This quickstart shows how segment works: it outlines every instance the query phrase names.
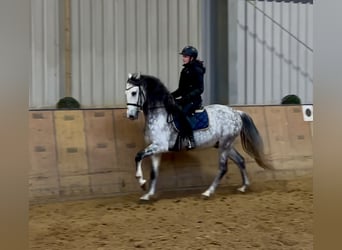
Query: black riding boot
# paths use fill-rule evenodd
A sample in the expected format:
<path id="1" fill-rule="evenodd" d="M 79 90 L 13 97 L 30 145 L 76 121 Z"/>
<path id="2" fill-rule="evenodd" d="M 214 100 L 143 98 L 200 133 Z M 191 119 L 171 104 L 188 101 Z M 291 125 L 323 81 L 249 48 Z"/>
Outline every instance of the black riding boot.
<path id="1" fill-rule="evenodd" d="M 186 149 L 189 150 L 194 149 L 196 146 L 190 121 L 187 119 L 186 114 L 184 114 L 182 110 L 177 106 L 176 105 L 174 110 L 173 111 L 173 115 L 174 113 L 177 117 L 179 121 L 180 125 L 180 132 L 177 138 L 176 142 L 174 146 L 171 150 L 176 151 L 180 150 L 183 140 L 186 140 Z"/>

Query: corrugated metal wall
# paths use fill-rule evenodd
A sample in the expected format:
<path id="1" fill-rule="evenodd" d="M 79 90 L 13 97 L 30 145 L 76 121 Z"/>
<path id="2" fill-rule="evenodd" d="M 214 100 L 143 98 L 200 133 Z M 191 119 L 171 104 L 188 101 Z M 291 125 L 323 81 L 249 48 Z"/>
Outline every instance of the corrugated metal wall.
<path id="1" fill-rule="evenodd" d="M 300 3 L 239 0 L 230 1 L 226 4 L 228 17 L 222 16 L 215 22 L 219 5 L 215 7 L 213 1 L 195 0 L 71 0 L 71 95 L 79 100 L 83 107 L 116 107 L 125 105 L 124 88 L 128 73 L 138 71 L 159 77 L 172 91 L 177 87 L 182 58 L 177 54 L 184 45 L 191 44 L 199 49 L 201 59 L 205 61 L 207 68 L 204 99 L 206 104 L 214 102 L 222 95 L 221 102 L 231 104 L 278 104 L 283 96 L 290 94 L 298 94 L 304 103 L 313 103 L 313 68 L 312 64 L 313 50 L 313 5 Z M 32 80 L 30 90 L 30 108 L 54 107 L 56 103 L 66 93 L 65 63 L 67 59 L 64 46 L 65 25 L 64 21 L 65 1 L 51 0 L 32 0 Z M 224 65 L 214 58 L 223 57 L 219 49 L 213 49 L 223 36 L 228 36 L 228 62 Z M 228 18 L 227 26 L 222 25 L 221 18 Z M 214 32 L 214 24 L 219 26 Z"/>
<path id="2" fill-rule="evenodd" d="M 237 1 L 237 63 L 236 67 L 237 77 L 237 82 L 235 87 L 230 94 L 230 104 L 279 104 L 282 97 L 288 94 L 297 94 L 301 99 L 303 103 L 313 103 L 313 5 L 308 3 L 281 2 L 255 1 L 243 0 L 245 1 Z"/>
<path id="3" fill-rule="evenodd" d="M 54 106 L 60 95 L 60 91 L 61 87 L 60 82 L 60 75 L 59 24 L 58 0 L 31 0 L 31 37 L 32 59 L 32 79 L 30 85 L 30 93 L 29 98 L 30 104 L 30 108 L 37 108 L 49 106 Z"/>
<path id="4" fill-rule="evenodd" d="M 173 91 L 177 86 L 181 66 L 181 59 L 178 53 L 185 45 L 190 44 L 195 46 L 201 51 L 201 0 L 71 0 L 71 56 L 72 60 L 71 77 L 72 96 L 79 100 L 83 107 L 112 107 L 125 105 L 124 94 L 125 83 L 129 72 L 140 72 L 157 76 Z M 58 100 L 65 95 L 65 75 L 64 26 L 63 14 L 64 8 L 63 1 L 53 0 L 31 0 L 32 16 L 32 81 L 30 85 L 30 108 L 37 108 L 54 107 Z"/>
<path id="5" fill-rule="evenodd" d="M 121 106 L 125 105 L 124 92 L 128 72 L 141 72 L 158 76 L 172 91 L 177 87 L 179 74 L 181 67 L 181 59 L 178 53 L 185 45 L 192 44 L 200 49 L 202 47 L 201 40 L 201 14 L 199 0 L 115 0 L 72 0 L 71 12 L 72 22 L 72 95 L 79 100 L 83 106 L 102 107 L 117 105 Z"/>

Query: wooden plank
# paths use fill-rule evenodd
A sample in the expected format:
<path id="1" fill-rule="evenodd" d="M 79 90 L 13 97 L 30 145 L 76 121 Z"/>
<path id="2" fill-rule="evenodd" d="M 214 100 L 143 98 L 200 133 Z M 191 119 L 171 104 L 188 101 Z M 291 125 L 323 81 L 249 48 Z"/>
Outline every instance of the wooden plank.
<path id="1" fill-rule="evenodd" d="M 53 116 L 52 111 L 31 111 L 29 118 L 29 139 L 30 161 L 30 167 L 29 176 L 46 176 L 57 175 L 56 152 L 55 136 L 54 127 Z"/>
<path id="2" fill-rule="evenodd" d="M 189 164 L 183 165 L 179 164 L 174 168 L 176 176 L 177 188 L 187 188 L 191 187 L 191 188 L 203 186 L 204 182 L 203 178 L 204 174 L 202 173 L 201 168 L 197 165 L 199 164 Z"/>
<path id="3" fill-rule="evenodd" d="M 185 173 L 178 169 L 185 169 L 189 166 L 195 167 L 196 165 L 199 167 L 198 163 L 192 156 L 188 154 L 190 152 L 168 152 L 170 153 L 163 154 L 161 162 L 159 178 L 158 179 L 158 190 L 174 190 L 180 187 L 178 181 L 179 183 L 179 174 Z"/>
<path id="4" fill-rule="evenodd" d="M 310 126 L 309 122 L 305 122 L 303 118 L 301 106 L 288 106 L 287 109 L 287 116 L 288 128 L 289 138 L 291 150 L 291 156 L 298 156 L 303 157 L 312 156 L 312 140 L 311 135 Z"/>
<path id="5" fill-rule="evenodd" d="M 176 153 L 171 153 L 172 158 L 170 159 L 169 164 L 173 170 L 171 173 L 173 174 L 169 181 L 171 185 L 172 182 L 173 189 L 178 188 L 180 189 L 194 187 L 200 187 L 209 182 L 207 177 L 212 176 L 212 171 L 217 169 L 216 167 L 212 168 L 212 163 L 217 166 L 217 154 L 213 153 L 216 150 L 202 149 L 191 151 L 184 151 Z"/>
<path id="6" fill-rule="evenodd" d="M 89 173 L 99 173 L 113 170 L 117 167 L 116 156 L 117 156 L 116 149 L 114 143 L 113 114 L 112 110 L 88 110 L 84 111 L 85 133 L 87 146 L 88 158 L 89 169 Z"/>
<path id="7" fill-rule="evenodd" d="M 265 111 L 266 119 L 268 131 L 270 147 L 272 158 L 276 168 L 286 168 L 286 165 L 284 165 L 284 158 L 287 158 L 293 151 L 290 144 L 289 140 L 288 127 L 286 115 L 286 107 L 272 106 L 264 107 Z"/>
<path id="8" fill-rule="evenodd" d="M 250 106 L 246 106 L 244 107 L 237 107 L 237 109 L 245 112 L 250 115 L 254 122 L 256 127 L 258 130 L 263 140 L 264 144 L 264 150 L 266 154 L 270 153 L 270 148 L 268 135 L 267 131 L 267 127 L 264 109 L 264 107 L 256 107 Z"/>
<path id="9" fill-rule="evenodd" d="M 118 161 L 117 169 L 126 170 L 132 170 L 132 174 L 135 175 L 135 157 L 138 151 L 142 150 L 145 147 L 143 131 L 144 124 L 144 120 L 141 113 L 138 120 L 129 120 L 126 116 L 126 109 L 113 109 L 114 123 L 114 131 L 115 143 L 117 155 L 117 163 Z M 146 165 L 146 161 L 144 161 L 144 165 Z"/>
<path id="10" fill-rule="evenodd" d="M 240 110 L 250 115 L 253 120 L 253 121 L 261 136 L 264 144 L 264 152 L 265 154 L 270 156 L 271 153 L 270 148 L 269 137 L 267 129 L 266 119 L 265 116 L 264 107 L 244 106 L 238 106 L 240 107 L 235 107 L 236 110 Z M 246 163 L 250 164 L 255 162 L 255 160 L 244 151 L 241 144 L 241 138 L 238 138 L 234 144 L 237 150 L 244 156 Z"/>
<path id="11" fill-rule="evenodd" d="M 91 186 L 91 190 L 92 194 L 98 195 L 105 194 L 115 194 L 140 191 L 139 185 L 135 178 L 131 173 L 127 172 L 122 172 L 117 171 L 110 173 L 106 173 L 92 174 L 90 177 Z"/>
<path id="12" fill-rule="evenodd" d="M 76 175 L 72 176 L 68 176 L 60 177 L 60 191 L 61 197 L 66 196 L 64 197 L 71 196 L 78 196 L 76 197 L 88 196 L 90 193 L 90 184 L 89 175 Z"/>
<path id="13" fill-rule="evenodd" d="M 163 154 L 160 162 L 159 173 L 157 188 L 159 190 L 171 189 L 175 189 L 177 187 L 175 171 L 174 172 L 174 167 L 178 162 L 179 161 L 175 160 L 175 155 L 178 154 L 173 152 L 169 152 L 164 154 Z M 143 173 L 146 173 L 146 177 L 150 176 L 149 170 L 150 172 L 150 168 Z"/>
<path id="14" fill-rule="evenodd" d="M 30 200 L 50 197 L 51 198 L 58 198 L 59 194 L 59 180 L 58 176 L 40 176 L 38 177 L 30 177 L 29 180 L 29 198 Z"/>
<path id="15" fill-rule="evenodd" d="M 114 193 L 140 192 L 140 188 L 135 178 L 135 167 L 134 158 L 137 152 L 144 147 L 143 133 L 144 123 L 144 117 L 140 116 L 139 120 L 133 121 L 126 119 L 126 109 L 113 110 L 77 111 L 36 111 L 30 112 L 29 126 L 30 130 L 30 149 L 31 165 L 29 183 L 29 195 L 31 200 L 47 198 L 80 197 L 99 196 Z M 276 169 L 283 172 L 276 175 L 272 172 L 262 171 L 254 166 L 256 162 L 248 162 L 247 167 L 252 181 L 259 178 L 294 178 L 290 173 L 294 171 L 301 171 L 306 173 L 312 164 L 312 122 L 303 122 L 302 114 L 296 110 L 294 106 L 265 107 L 235 107 L 250 114 L 264 140 L 265 146 L 265 151 L 270 153 L 274 160 Z M 158 190 L 170 190 L 200 187 L 206 188 L 210 184 L 217 173 L 218 165 L 218 159 L 217 150 L 213 148 L 177 153 L 168 153 L 163 155 L 160 168 Z M 238 169 L 230 163 L 228 173 L 220 185 L 230 185 L 240 184 L 241 180 Z M 145 160 L 143 166 L 144 177 L 149 180 L 150 160 Z"/>
<path id="16" fill-rule="evenodd" d="M 192 151 L 170 152 L 166 154 L 163 154 L 161 165 L 159 187 L 162 189 L 168 189 L 185 188 L 191 186 L 191 185 L 198 186 L 206 185 L 212 182 L 213 178 L 212 177 L 216 172 L 218 168 L 218 160 L 217 149 L 212 148 L 208 149 L 200 149 Z M 190 177 L 191 173 L 194 177 Z"/>
<path id="17" fill-rule="evenodd" d="M 74 111 L 54 111 L 56 133 L 56 137 L 58 160 L 58 169 L 61 176 L 77 175 L 88 174 L 88 169 L 85 138 L 84 132 L 84 128 L 83 113 L 79 110 Z"/>

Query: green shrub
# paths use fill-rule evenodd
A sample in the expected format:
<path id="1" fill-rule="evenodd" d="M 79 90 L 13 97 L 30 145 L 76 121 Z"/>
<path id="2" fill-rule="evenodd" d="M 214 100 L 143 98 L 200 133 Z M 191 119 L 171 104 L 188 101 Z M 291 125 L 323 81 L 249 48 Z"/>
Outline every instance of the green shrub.
<path id="1" fill-rule="evenodd" d="M 291 95 L 286 95 L 286 96 L 282 98 L 281 103 L 282 104 L 301 104 L 301 102 L 300 98 L 296 95 L 290 94 Z"/>
<path id="2" fill-rule="evenodd" d="M 62 98 L 57 102 L 56 107 L 58 109 L 78 109 L 80 108 L 80 104 L 75 98 L 71 97 L 66 97 Z"/>

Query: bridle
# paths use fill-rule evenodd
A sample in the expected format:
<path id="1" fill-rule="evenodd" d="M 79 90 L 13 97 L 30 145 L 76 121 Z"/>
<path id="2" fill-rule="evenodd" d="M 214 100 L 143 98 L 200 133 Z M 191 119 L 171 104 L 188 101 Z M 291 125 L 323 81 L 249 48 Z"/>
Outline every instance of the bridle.
<path id="1" fill-rule="evenodd" d="M 135 106 L 142 110 L 143 106 L 144 103 L 146 98 L 145 99 L 145 94 L 143 90 L 142 89 L 141 84 L 138 83 L 140 82 L 134 82 L 129 80 L 126 82 L 133 84 L 133 86 L 128 88 L 126 88 L 126 92 L 127 91 L 134 87 L 138 87 L 139 88 L 139 92 L 138 101 L 137 103 L 126 103 L 127 106 Z"/>
<path id="2" fill-rule="evenodd" d="M 144 107 L 144 105 L 146 101 L 146 96 L 143 88 L 142 83 L 143 80 L 139 78 L 135 80 L 138 80 L 136 81 L 135 81 L 130 78 L 127 81 L 127 83 L 134 85 L 126 89 L 126 91 L 127 91 L 134 87 L 138 87 L 139 89 L 139 94 L 137 103 L 131 103 L 127 102 L 126 105 L 129 106 L 134 106 L 139 108 L 139 109 L 144 111 L 144 112 L 148 110 L 152 110 L 156 109 L 165 108 L 164 105 L 158 106 L 148 107 Z"/>

